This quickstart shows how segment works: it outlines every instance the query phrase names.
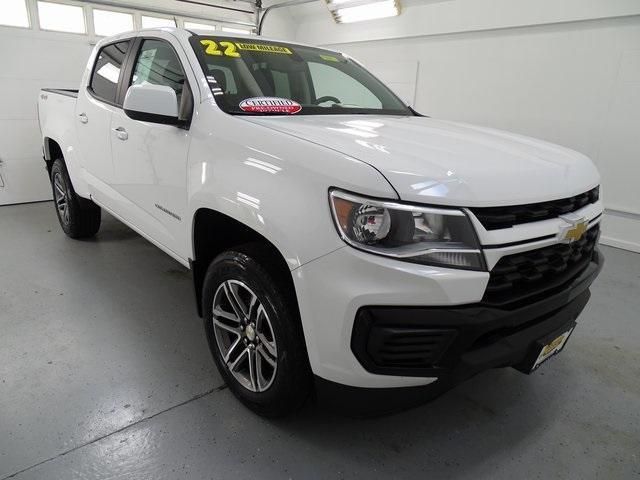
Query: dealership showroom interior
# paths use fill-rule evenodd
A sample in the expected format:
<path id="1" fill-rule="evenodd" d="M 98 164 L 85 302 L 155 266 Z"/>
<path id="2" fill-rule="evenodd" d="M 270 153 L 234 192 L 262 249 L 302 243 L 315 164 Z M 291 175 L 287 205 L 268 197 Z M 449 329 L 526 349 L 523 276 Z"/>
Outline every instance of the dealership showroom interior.
<path id="1" fill-rule="evenodd" d="M 640 479 L 640 0 L 0 0 L 0 480 L 145 479 Z"/>

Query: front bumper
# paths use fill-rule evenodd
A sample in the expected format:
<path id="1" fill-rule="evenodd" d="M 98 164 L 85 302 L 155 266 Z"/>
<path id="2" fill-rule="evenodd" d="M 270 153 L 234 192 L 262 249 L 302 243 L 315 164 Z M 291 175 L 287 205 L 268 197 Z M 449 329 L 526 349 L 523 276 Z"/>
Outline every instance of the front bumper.
<path id="1" fill-rule="evenodd" d="M 465 271 L 415 265 L 371 255 L 346 247 L 307 264 L 293 272 L 310 362 L 315 375 L 325 382 L 363 389 L 378 389 L 425 386 L 433 383 L 454 384 L 485 369 L 502 366 L 519 366 L 530 352 L 532 343 L 575 321 L 589 299 L 588 289 L 602 267 L 602 256 L 596 251 L 585 269 L 568 283 L 532 303 L 508 309 L 481 303 L 490 275 L 486 272 Z M 422 365 L 385 364 L 375 350 L 385 349 L 384 335 L 399 327 L 412 329 L 420 334 L 438 333 L 445 338 L 444 343 L 426 356 Z"/>
<path id="2" fill-rule="evenodd" d="M 342 409 L 352 407 L 352 413 L 363 415 L 392 411 L 418 404 L 435 397 L 459 383 L 486 369 L 510 366 L 527 373 L 542 345 L 541 340 L 552 338 L 570 329 L 590 298 L 589 288 L 603 267 L 603 256 L 596 250 L 590 263 L 577 277 L 547 298 L 519 308 L 506 310 L 485 306 L 481 304 L 457 307 L 364 307 L 359 310 L 354 326 L 352 340 L 352 351 L 367 371 L 375 374 L 436 377 L 436 381 L 426 386 L 405 388 L 399 391 L 395 388 L 360 388 L 339 384 L 316 376 L 316 389 L 320 403 Z M 451 336 L 443 335 L 442 348 L 436 348 L 430 365 L 423 367 L 387 367 L 380 360 L 380 329 L 387 329 L 393 333 L 406 329 L 413 332 L 417 328 L 441 332 L 446 330 L 456 332 Z"/>

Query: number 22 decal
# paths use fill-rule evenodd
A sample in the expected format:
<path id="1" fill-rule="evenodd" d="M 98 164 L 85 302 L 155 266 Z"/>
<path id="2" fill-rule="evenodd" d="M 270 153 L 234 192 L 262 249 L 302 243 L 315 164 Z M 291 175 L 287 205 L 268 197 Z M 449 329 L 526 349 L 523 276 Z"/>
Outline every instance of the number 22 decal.
<path id="1" fill-rule="evenodd" d="M 236 45 L 232 42 L 224 41 L 218 43 L 212 40 L 201 40 L 201 44 L 206 47 L 204 52 L 208 55 L 218 56 L 222 56 L 222 55 L 236 58 L 241 56 L 237 51 Z M 220 51 L 219 46 L 225 49 Z"/>

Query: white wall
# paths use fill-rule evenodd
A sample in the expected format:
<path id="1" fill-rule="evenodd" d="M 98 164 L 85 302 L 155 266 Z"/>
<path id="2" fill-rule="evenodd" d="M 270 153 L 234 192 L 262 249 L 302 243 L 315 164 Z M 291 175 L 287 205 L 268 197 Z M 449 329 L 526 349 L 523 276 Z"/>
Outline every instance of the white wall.
<path id="1" fill-rule="evenodd" d="M 608 210 L 604 222 L 603 242 L 640 252 L 640 196 L 637 185 L 640 180 L 640 0 L 449 0 L 434 2 L 404 0 L 404 13 L 397 18 L 350 25 L 336 25 L 322 5 L 291 9 L 297 26 L 296 40 L 330 46 L 346 52 L 363 61 L 384 79 L 392 64 L 418 62 L 415 98 L 416 109 L 427 115 L 501 128 L 541 138 L 579 150 L 594 159 L 602 172 L 605 203 Z"/>
<path id="2" fill-rule="evenodd" d="M 266 37 L 287 40 L 293 40 L 295 39 L 297 27 L 295 18 L 289 8 L 281 8 L 279 9 L 275 9 L 269 13 L 265 20 L 262 35 Z M 263 7 L 265 8 L 282 2 L 282 0 L 265 0 L 263 3 Z"/>
<path id="3" fill-rule="evenodd" d="M 0 72 L 0 174 L 0 204 L 15 203 L 50 199 L 51 193 L 42 158 L 42 148 L 37 118 L 37 95 L 41 87 L 64 88 L 77 88 L 91 48 L 86 37 L 70 34 L 54 34 L 0 26 L 0 57 L 2 61 Z"/>

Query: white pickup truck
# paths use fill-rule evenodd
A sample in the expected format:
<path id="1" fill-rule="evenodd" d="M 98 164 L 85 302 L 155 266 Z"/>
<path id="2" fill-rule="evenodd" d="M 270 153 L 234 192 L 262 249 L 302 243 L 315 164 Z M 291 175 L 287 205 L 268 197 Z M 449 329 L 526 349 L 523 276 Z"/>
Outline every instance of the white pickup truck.
<path id="1" fill-rule="evenodd" d="M 507 132 L 429 118 L 417 113 L 353 59 L 338 52 L 258 37 L 228 36 L 175 29 L 157 29 L 123 34 L 100 41 L 90 58 L 78 91 L 43 89 L 39 97 L 39 112 L 44 154 L 62 230 L 73 239 L 97 234 L 103 208 L 192 271 L 198 308 L 215 362 L 233 393 L 254 411 L 267 416 L 284 415 L 301 405 L 312 392 L 327 403 L 355 406 L 355 413 L 381 412 L 421 402 L 488 368 L 512 366 L 528 374 L 563 348 L 589 298 L 589 287 L 601 269 L 603 259 L 597 248 L 603 205 L 599 195 L 600 176 L 589 158 L 565 148 Z"/>

